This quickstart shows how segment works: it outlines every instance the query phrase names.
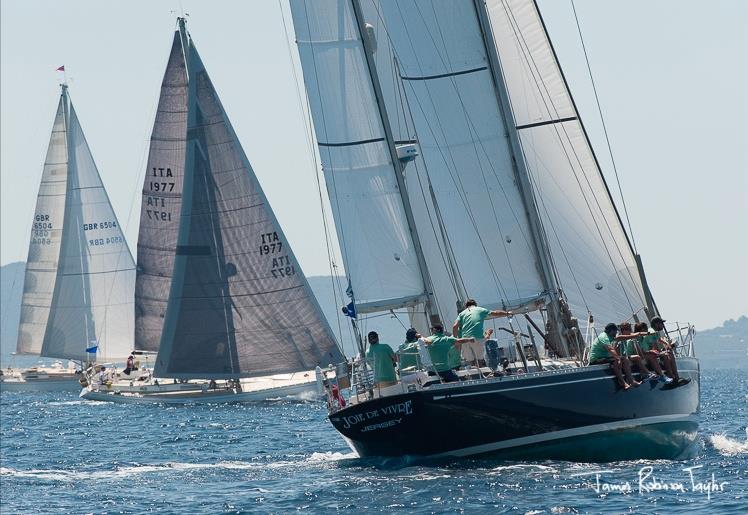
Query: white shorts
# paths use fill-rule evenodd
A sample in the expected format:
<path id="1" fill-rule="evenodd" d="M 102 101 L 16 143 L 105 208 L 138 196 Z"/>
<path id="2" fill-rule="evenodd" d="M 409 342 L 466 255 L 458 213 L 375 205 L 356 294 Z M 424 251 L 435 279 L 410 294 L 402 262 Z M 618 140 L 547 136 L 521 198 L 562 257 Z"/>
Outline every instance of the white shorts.
<path id="1" fill-rule="evenodd" d="M 461 349 L 461 358 L 471 363 L 477 360 L 485 360 L 485 354 L 484 345 L 485 339 L 481 338 L 474 341 L 463 343 Z"/>

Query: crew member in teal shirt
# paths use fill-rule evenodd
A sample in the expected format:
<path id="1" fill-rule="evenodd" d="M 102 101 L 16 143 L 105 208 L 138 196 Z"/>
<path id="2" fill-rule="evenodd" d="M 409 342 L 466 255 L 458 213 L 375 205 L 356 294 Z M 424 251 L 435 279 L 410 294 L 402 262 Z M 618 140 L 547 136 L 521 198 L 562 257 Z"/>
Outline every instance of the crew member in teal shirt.
<path id="1" fill-rule="evenodd" d="M 367 361 L 370 363 L 374 370 L 375 386 L 379 388 L 397 384 L 397 378 L 395 368 L 397 358 L 393 350 L 389 345 L 379 343 L 379 335 L 374 331 L 370 331 L 367 336 L 369 344 L 369 348 L 366 354 Z"/>
<path id="2" fill-rule="evenodd" d="M 617 338 L 618 327 L 615 323 L 610 323 L 605 326 L 605 331 L 598 336 L 594 341 L 591 346 L 589 354 L 589 364 L 593 365 L 609 363 L 615 374 L 621 387 L 627 391 L 632 385 L 637 386 L 642 383 L 634 380 L 631 373 L 630 362 L 626 359 L 621 357 L 616 350 L 616 341 L 627 338 L 627 336 Z M 625 380 L 621 368 L 623 367 L 626 374 Z"/>
<path id="3" fill-rule="evenodd" d="M 465 303 L 465 309 L 459 313 L 458 317 L 453 324 L 453 335 L 463 338 L 472 337 L 474 341 L 462 346 L 461 352 L 462 358 L 480 367 L 485 366 L 484 347 L 485 340 L 484 335 L 484 321 L 490 318 L 507 317 L 512 315 L 512 311 L 496 310 L 492 311 L 482 307 L 479 307 L 474 299 L 468 299 Z"/>
<path id="4" fill-rule="evenodd" d="M 442 324 L 435 324 L 432 328 L 432 336 L 423 339 L 428 347 L 430 356 L 435 369 L 441 378 L 446 382 L 451 382 L 458 381 L 459 378 L 452 368 L 454 364 L 454 350 L 450 356 L 450 350 L 455 349 L 458 353 L 463 343 L 474 341 L 473 337 L 465 338 L 457 338 L 445 335 Z"/>
<path id="5" fill-rule="evenodd" d="M 405 342 L 399 346 L 397 353 L 400 373 L 402 377 L 404 371 L 408 372 L 412 372 L 418 369 L 418 358 L 419 354 L 418 339 L 420 336 L 415 328 L 409 328 L 406 332 Z"/>

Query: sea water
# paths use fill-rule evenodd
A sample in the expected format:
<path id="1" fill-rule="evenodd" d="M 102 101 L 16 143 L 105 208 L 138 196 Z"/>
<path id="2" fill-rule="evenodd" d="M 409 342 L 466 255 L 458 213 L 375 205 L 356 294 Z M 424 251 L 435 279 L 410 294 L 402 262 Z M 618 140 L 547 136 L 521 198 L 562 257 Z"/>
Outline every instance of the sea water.
<path id="1" fill-rule="evenodd" d="M 280 399 L 256 404 L 166 406 L 113 404 L 80 400 L 75 393 L 2 393 L 0 408 L 0 510 L 3 514 L 41 512 L 88 513 L 230 513 L 314 511 L 438 513 L 448 512 L 575 513 L 748 513 L 748 374 L 743 370 L 703 372 L 700 435 L 694 458 L 684 461 L 645 461 L 587 464 L 554 461 L 532 462 L 508 462 L 490 458 L 454 460 L 430 465 L 406 460 L 364 460 L 357 458 L 328 423 L 324 406 L 317 401 Z"/>

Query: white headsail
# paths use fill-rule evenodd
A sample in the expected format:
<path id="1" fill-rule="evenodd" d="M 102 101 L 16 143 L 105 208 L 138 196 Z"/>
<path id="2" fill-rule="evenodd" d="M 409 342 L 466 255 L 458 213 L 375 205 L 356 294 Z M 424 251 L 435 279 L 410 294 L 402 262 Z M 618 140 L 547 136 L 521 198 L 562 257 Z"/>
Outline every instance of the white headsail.
<path id="1" fill-rule="evenodd" d="M 584 317 L 589 309 L 599 321 L 620 322 L 637 313 L 641 316 L 646 300 L 634 255 L 566 84 L 534 0 L 488 0 L 487 5 L 491 26 L 525 159 L 535 187 L 541 213 L 561 285 L 572 309 L 577 316 Z"/>
<path id="2" fill-rule="evenodd" d="M 36 336 L 43 334 L 40 349 L 41 356 L 82 360 L 87 359 L 87 347 L 98 347 L 97 359 L 118 360 L 127 356 L 132 347 L 133 313 L 134 262 L 97 170 L 64 84 L 44 173 L 34 224 L 47 222 L 48 238 L 34 231 L 45 230 L 44 226 L 33 229 L 25 287 L 22 329 L 32 315 L 40 314 L 47 304 L 30 306 L 34 294 L 41 292 L 44 299 L 48 296 L 50 274 L 54 273 L 53 289 L 42 334 L 37 325 Z M 41 289 L 37 279 L 39 256 L 45 254 L 47 266 L 42 271 L 46 279 Z M 27 336 L 22 333 L 19 337 L 19 347 Z"/>
<path id="3" fill-rule="evenodd" d="M 166 215 L 154 219 L 164 225 L 145 223 L 141 224 L 141 243 L 148 240 L 148 252 L 157 244 L 159 234 L 167 231 L 166 248 L 174 241 L 173 270 L 164 269 L 171 278 L 155 373 L 159 377 L 199 378 L 239 378 L 305 370 L 338 362 L 342 356 L 332 333 L 288 244 L 246 157 L 193 43 L 180 19 L 180 26 L 174 41 L 167 77 L 180 75 L 176 88 L 161 92 L 174 99 L 175 119 L 173 136 L 175 153 L 152 152 L 160 143 L 153 143 L 149 169 L 172 170 L 161 177 L 157 188 L 147 176 L 144 191 L 158 202 L 163 198 Z M 175 205 L 161 192 L 181 192 L 181 199 Z M 152 280 L 142 269 L 139 284 Z M 186 104 L 182 95 L 186 78 Z M 148 309 L 148 303 L 141 303 L 139 309 Z M 183 60 L 181 66 L 175 62 L 175 56 Z M 157 311 L 149 315 L 157 318 L 162 313 Z M 183 71 L 170 75 L 177 68 Z"/>

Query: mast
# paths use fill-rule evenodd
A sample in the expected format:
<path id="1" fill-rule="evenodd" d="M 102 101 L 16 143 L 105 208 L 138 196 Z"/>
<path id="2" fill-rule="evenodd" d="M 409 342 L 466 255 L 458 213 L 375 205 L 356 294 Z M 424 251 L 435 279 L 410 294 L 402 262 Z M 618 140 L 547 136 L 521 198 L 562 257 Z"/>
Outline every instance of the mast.
<path id="1" fill-rule="evenodd" d="M 558 335 L 557 341 L 561 344 L 564 355 L 569 355 L 567 339 L 563 337 L 565 332 L 560 304 L 560 292 L 549 246 L 536 203 L 528 170 L 519 140 L 509 100 L 508 92 L 504 83 L 492 33 L 484 0 L 474 0 L 474 4 L 492 76 L 496 95 L 498 100 L 506 135 L 510 142 L 513 169 L 516 175 L 531 233 L 533 245 L 543 285 L 550 298 L 548 312 L 551 324 Z"/>
<path id="2" fill-rule="evenodd" d="M 433 288 L 410 204 L 404 177 L 404 169 L 405 165 L 398 157 L 394 138 L 386 110 L 385 103 L 374 61 L 374 50 L 366 29 L 363 14 L 359 0 L 350 0 L 363 47 L 369 73 L 378 109 L 395 173 L 399 193 L 404 210 L 409 231 L 412 239 L 417 260 L 424 285 L 426 297 L 424 305 L 429 325 L 434 323 L 433 317 L 438 314 L 433 305 Z"/>

